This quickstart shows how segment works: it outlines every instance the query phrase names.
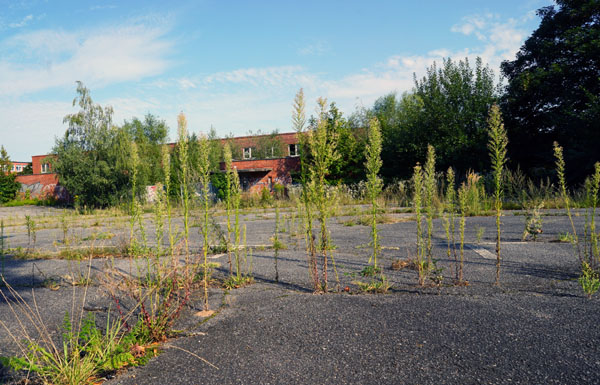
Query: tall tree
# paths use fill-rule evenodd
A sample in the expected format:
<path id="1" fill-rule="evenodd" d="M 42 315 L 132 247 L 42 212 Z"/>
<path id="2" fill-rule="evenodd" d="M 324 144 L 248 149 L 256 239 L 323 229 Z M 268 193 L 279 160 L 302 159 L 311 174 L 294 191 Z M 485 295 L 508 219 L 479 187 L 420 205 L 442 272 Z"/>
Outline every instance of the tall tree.
<path id="1" fill-rule="evenodd" d="M 600 158 L 600 53 L 600 2 L 596 0 L 556 0 L 557 6 L 549 6 L 537 10 L 541 20 L 540 25 L 526 41 L 519 51 L 515 60 L 502 63 L 502 70 L 508 81 L 502 105 L 504 112 L 508 134 L 511 139 L 509 146 L 509 154 L 513 162 L 517 162 L 532 174 L 551 173 L 553 168 L 552 143 L 557 140 L 564 146 L 566 162 L 574 167 L 568 174 L 573 180 L 579 181 L 592 171 L 594 162 Z"/>
<path id="2" fill-rule="evenodd" d="M 0 146 L 0 204 L 11 200 L 15 198 L 16 194 L 20 187 L 20 183 L 16 181 L 16 174 L 10 172 L 11 170 L 12 163 L 4 146 Z"/>
<path id="3" fill-rule="evenodd" d="M 72 196 L 77 196 L 79 201 L 83 204 L 95 207 L 108 206 L 125 197 L 127 193 L 131 169 L 129 160 L 131 139 L 128 133 L 114 126 L 112 120 L 113 111 L 111 107 L 103 107 L 94 103 L 90 96 L 90 92 L 81 82 L 77 82 L 77 96 L 73 101 L 73 106 L 77 105 L 81 108 L 79 112 L 65 116 L 63 121 L 69 125 L 63 138 L 57 138 L 52 152 L 58 156 L 52 158 L 53 168 L 58 174 L 60 182 Z"/>
<path id="4" fill-rule="evenodd" d="M 405 93 L 399 98 L 393 93 L 377 100 L 373 108 L 369 113 L 377 117 L 381 123 L 382 133 L 384 138 L 382 152 L 383 165 L 382 174 L 387 180 L 397 177 L 409 177 L 412 166 L 419 160 L 425 158 L 428 144 L 435 146 L 438 166 L 446 168 L 452 166 L 461 171 L 471 168 L 481 170 L 486 167 L 487 117 L 488 110 L 497 99 L 498 89 L 494 82 L 493 72 L 478 57 L 473 68 L 467 59 L 456 62 L 449 59 L 444 60 L 440 68 L 436 63 L 429 67 L 425 76 L 420 79 L 415 78 L 415 86 L 411 93 Z"/>

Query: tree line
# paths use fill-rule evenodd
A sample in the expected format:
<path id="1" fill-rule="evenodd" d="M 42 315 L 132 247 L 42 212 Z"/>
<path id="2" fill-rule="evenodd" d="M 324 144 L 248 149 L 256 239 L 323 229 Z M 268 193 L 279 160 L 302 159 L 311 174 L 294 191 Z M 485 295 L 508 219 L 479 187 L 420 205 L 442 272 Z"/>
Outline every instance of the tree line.
<path id="1" fill-rule="evenodd" d="M 520 169 L 533 179 L 554 177 L 553 141 L 564 146 L 571 184 L 578 184 L 592 171 L 594 162 L 600 158 L 600 54 L 600 5 L 598 1 L 558 0 L 556 5 L 539 9 L 540 25 L 525 42 L 513 61 L 502 62 L 501 70 L 506 84 L 498 83 L 492 70 L 478 58 L 474 61 L 444 59 L 442 63 L 433 63 L 419 79 L 415 74 L 413 89 L 402 94 L 392 93 L 381 97 L 369 108 L 362 108 L 345 117 L 334 103 L 322 107 L 319 116 L 307 119 L 308 130 L 315 130 L 319 124 L 335 139 L 335 152 L 341 155 L 328 169 L 330 183 L 349 184 L 365 180 L 365 149 L 370 121 L 376 117 L 380 124 L 382 136 L 380 173 L 385 183 L 410 178 L 415 163 L 425 161 L 428 145 L 435 147 L 439 169 L 454 167 L 459 176 L 470 170 L 487 174 L 491 167 L 486 148 L 488 113 L 493 104 L 499 104 L 508 135 L 507 167 Z M 77 83 L 77 96 L 73 102 L 81 111 L 65 116 L 64 121 L 68 126 L 64 136 L 57 139 L 53 151 L 53 167 L 76 203 L 99 207 L 114 205 L 124 200 L 131 188 L 131 153 L 134 145 L 140 158 L 136 166 L 136 194 L 143 195 L 145 186 L 162 181 L 161 148 L 166 144 L 168 128 L 164 121 L 150 114 L 141 119 L 135 118 L 118 127 L 112 123 L 112 108 L 94 104 L 85 85 Z M 286 151 L 274 133 L 261 137 L 253 155 L 264 158 L 281 156 Z M 210 169 L 216 172 L 223 157 L 223 148 L 213 128 L 208 132 Z M 173 195 L 180 194 L 178 145 L 174 144 L 170 176 Z M 189 136 L 189 168 L 194 172 L 200 152 L 195 134 Z M 224 196 L 225 181 L 223 173 L 213 172 L 211 179 L 220 197 Z M 233 158 L 243 158 L 242 149 L 230 142 Z M 304 156 L 310 158 L 310 150 L 303 148 Z"/>

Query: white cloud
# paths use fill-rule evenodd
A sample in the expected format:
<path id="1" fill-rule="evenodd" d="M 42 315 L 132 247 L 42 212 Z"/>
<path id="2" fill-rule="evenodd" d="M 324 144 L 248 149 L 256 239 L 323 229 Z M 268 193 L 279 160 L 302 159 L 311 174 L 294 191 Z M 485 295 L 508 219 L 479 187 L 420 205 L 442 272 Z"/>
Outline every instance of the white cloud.
<path id="1" fill-rule="evenodd" d="M 32 20 L 33 20 L 33 15 L 30 14 L 26 16 L 19 22 L 15 23 L 10 23 L 9 26 L 11 28 L 21 28 L 25 26 Z"/>
<path id="2" fill-rule="evenodd" d="M 0 43 L 0 53 L 9 52 L 0 59 L 0 96 L 17 96 L 61 86 L 71 86 L 75 80 L 82 80 L 89 86 L 96 87 L 124 81 L 137 80 L 162 73 L 170 64 L 166 57 L 173 44 L 164 37 L 167 29 L 160 27 L 147 27 L 142 25 L 112 27 L 76 32 L 67 32 L 55 30 L 43 30 L 14 36 Z"/>
<path id="3" fill-rule="evenodd" d="M 63 135 L 66 128 L 62 122 L 64 116 L 74 111 L 68 100 L 64 102 L 43 101 L 39 102 L 18 102 L 0 103 L 0 115 L 2 119 L 0 130 L 2 134 L 2 143 L 13 160 L 30 161 L 32 155 L 39 155 L 49 153 L 54 143 L 54 138 Z"/>
<path id="4" fill-rule="evenodd" d="M 302 56 L 320 56 L 326 53 L 330 50 L 328 44 L 324 42 L 320 41 L 315 43 L 307 45 L 298 49 L 297 53 Z"/>

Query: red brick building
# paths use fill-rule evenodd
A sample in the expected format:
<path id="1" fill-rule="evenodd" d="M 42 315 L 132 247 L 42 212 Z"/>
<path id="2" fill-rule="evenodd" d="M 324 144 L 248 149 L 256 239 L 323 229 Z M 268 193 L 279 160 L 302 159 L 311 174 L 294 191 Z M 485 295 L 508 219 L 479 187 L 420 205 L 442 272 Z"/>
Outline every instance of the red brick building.
<path id="1" fill-rule="evenodd" d="M 265 187 L 271 192 L 274 185 L 279 184 L 286 186 L 292 183 L 292 173 L 299 171 L 300 165 L 298 139 L 296 133 L 285 133 L 274 135 L 264 135 L 237 137 L 228 139 L 221 139 L 222 143 L 228 142 L 232 148 L 233 158 L 233 167 L 237 169 L 242 189 L 254 193 L 260 193 Z M 220 165 L 221 170 L 225 172 L 225 165 L 222 161 Z"/>
<path id="2" fill-rule="evenodd" d="M 52 172 L 51 165 L 47 160 L 52 155 L 37 155 L 32 157 L 32 163 L 27 163 L 32 165 L 33 174 L 29 175 L 19 175 L 16 180 L 21 183 L 21 193 L 27 193 L 32 197 L 40 198 L 49 197 L 53 197 L 59 200 L 68 200 L 68 193 L 59 183 L 57 174 Z"/>
<path id="3" fill-rule="evenodd" d="M 32 164 L 31 162 L 25 162 L 15 161 L 11 161 L 12 164 L 10 169 L 9 172 L 14 173 L 19 173 L 23 171 L 26 167 Z"/>
<path id="4" fill-rule="evenodd" d="M 292 173 L 299 171 L 299 147 L 296 133 L 247 136 L 224 139 L 220 139 L 222 144 L 229 143 L 232 149 L 234 159 L 233 165 L 238 171 L 242 188 L 253 193 L 260 193 L 264 187 L 272 191 L 274 184 L 289 185 L 292 181 Z M 51 165 L 47 159 L 53 155 L 37 155 L 32 157 L 32 175 L 21 175 L 16 178 L 22 185 L 21 192 L 28 192 L 33 197 L 47 196 L 51 195 L 58 199 L 67 199 L 68 195 L 66 191 L 59 183 L 57 174 L 53 173 Z M 225 165 L 222 161 L 220 165 L 221 170 L 225 171 Z M 169 144 L 172 148 L 175 143 Z"/>

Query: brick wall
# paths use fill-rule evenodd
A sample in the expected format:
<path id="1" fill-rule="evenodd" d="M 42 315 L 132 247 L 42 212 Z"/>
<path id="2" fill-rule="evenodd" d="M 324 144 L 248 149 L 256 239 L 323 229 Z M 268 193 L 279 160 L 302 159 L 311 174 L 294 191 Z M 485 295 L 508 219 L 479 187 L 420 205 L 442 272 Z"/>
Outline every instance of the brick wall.
<path id="1" fill-rule="evenodd" d="M 246 187 L 250 192 L 255 193 L 261 192 L 263 188 L 268 188 L 277 183 L 286 186 L 292 182 L 291 173 L 299 171 L 300 165 L 300 159 L 297 157 L 287 157 L 283 158 L 233 161 L 233 166 L 237 169 L 243 184 L 245 179 L 248 185 Z M 220 165 L 221 170 L 225 170 L 225 165 L 222 161 Z M 269 186 L 269 178 L 271 178 L 271 186 Z"/>
<path id="2" fill-rule="evenodd" d="M 50 173 L 43 174 L 21 175 L 16 178 L 17 182 L 21 183 L 21 192 L 24 193 L 29 192 L 30 197 L 40 198 L 52 196 L 58 200 L 68 200 L 68 193 L 64 188 L 58 184 L 58 174 Z"/>

